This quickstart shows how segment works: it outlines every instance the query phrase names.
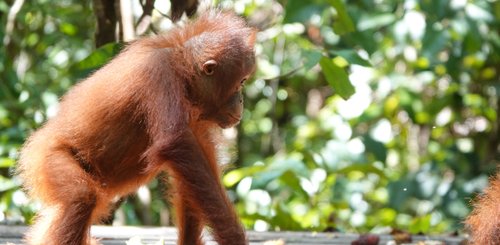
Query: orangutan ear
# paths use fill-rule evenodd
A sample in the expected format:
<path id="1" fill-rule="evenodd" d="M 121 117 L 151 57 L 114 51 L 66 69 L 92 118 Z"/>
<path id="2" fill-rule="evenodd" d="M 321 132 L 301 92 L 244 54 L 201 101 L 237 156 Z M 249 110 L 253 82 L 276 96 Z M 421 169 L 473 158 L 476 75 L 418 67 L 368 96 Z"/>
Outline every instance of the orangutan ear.
<path id="1" fill-rule="evenodd" d="M 203 70 L 206 75 L 213 75 L 215 71 L 216 65 L 217 67 L 217 62 L 214 60 L 209 60 L 205 62 L 202 67 Z"/>

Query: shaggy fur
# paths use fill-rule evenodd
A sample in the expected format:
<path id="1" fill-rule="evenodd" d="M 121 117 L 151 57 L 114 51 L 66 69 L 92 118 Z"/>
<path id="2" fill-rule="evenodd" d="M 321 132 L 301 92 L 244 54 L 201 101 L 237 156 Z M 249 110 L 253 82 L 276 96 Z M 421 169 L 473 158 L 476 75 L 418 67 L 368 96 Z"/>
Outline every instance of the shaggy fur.
<path id="1" fill-rule="evenodd" d="M 143 38 L 132 43 L 108 64 L 72 88 L 62 99 L 59 113 L 30 137 L 22 150 L 18 171 L 30 196 L 41 201 L 43 207 L 26 239 L 29 244 L 79 245 L 93 243 L 89 233 L 90 225 L 109 215 L 110 204 L 117 198 L 129 194 L 152 179 L 161 171 L 167 171 L 173 178 L 179 233 L 179 244 L 203 244 L 200 237 L 203 225 L 209 225 L 218 244 L 235 245 L 246 244 L 245 234 L 220 182 L 220 173 L 216 157 L 216 146 L 221 127 L 228 127 L 238 123 L 242 112 L 242 101 L 241 88 L 243 82 L 255 69 L 254 47 L 255 31 L 234 14 L 212 10 L 203 14 L 195 21 L 159 36 Z"/>

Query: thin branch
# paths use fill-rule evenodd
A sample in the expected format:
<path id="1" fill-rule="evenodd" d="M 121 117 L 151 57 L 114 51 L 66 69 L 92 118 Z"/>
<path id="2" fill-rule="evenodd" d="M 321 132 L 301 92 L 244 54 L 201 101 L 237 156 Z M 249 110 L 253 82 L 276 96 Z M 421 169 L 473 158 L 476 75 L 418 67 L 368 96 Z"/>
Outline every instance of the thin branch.
<path id="1" fill-rule="evenodd" d="M 155 0 L 145 0 L 144 2 L 140 0 L 140 3 L 143 9 L 143 13 L 142 14 L 137 21 L 136 30 L 137 35 L 143 35 L 152 25 L 152 13 L 154 9 L 154 6 Z"/>
<path id="2" fill-rule="evenodd" d="M 280 79 L 286 78 L 292 75 L 297 72 L 305 66 L 301 65 L 287 72 L 288 73 L 281 74 L 277 76 L 276 77 L 263 79 L 264 81 L 269 82 L 277 80 L 282 80 Z"/>
<path id="3" fill-rule="evenodd" d="M 155 8 L 155 9 L 159 14 L 168 19 L 172 21 L 173 23 L 172 17 L 170 15 L 166 14 Z"/>
<path id="4" fill-rule="evenodd" d="M 5 35 L 3 41 L 4 46 L 7 46 L 10 42 L 12 33 L 13 33 L 16 15 L 17 15 L 24 3 L 24 0 L 15 0 L 14 4 L 13 4 L 8 13 L 7 22 L 5 29 Z"/>

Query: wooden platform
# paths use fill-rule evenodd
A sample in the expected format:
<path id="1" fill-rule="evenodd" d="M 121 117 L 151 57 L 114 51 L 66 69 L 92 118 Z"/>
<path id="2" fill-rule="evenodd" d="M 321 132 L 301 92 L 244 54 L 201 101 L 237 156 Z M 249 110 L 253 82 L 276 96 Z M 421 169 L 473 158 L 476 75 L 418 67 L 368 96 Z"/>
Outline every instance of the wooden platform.
<path id="1" fill-rule="evenodd" d="M 176 229 L 171 227 L 154 228 L 138 227 L 120 227 L 98 226 L 92 226 L 92 232 L 93 236 L 99 238 L 103 245 L 124 245 L 132 238 L 142 241 L 142 243 L 132 243 L 132 245 L 137 245 L 141 244 L 148 245 L 152 244 L 157 245 L 175 245 L 177 234 Z M 287 245 L 305 245 L 309 244 L 314 245 L 349 245 L 360 236 L 356 234 L 332 233 L 291 232 L 256 232 L 250 231 L 247 233 L 251 245 L 264 244 L 268 241 L 277 240 L 282 240 Z M 28 228 L 21 226 L 0 226 L 0 244 L 12 243 L 15 244 L 22 244 L 22 237 Z M 413 244 L 417 244 L 418 241 L 440 241 L 447 245 L 459 245 L 465 239 L 461 237 L 435 236 L 412 236 Z M 391 235 L 381 235 L 379 244 L 386 244 L 393 239 Z M 207 233 L 205 237 L 208 245 L 216 245 Z M 440 244 L 438 243 L 426 243 L 429 244 Z"/>

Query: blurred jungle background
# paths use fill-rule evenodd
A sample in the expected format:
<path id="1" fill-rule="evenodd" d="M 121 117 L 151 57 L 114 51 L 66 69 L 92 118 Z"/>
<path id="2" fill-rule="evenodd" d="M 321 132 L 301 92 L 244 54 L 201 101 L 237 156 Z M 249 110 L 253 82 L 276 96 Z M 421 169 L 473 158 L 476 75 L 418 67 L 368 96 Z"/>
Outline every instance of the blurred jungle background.
<path id="1" fill-rule="evenodd" d="M 222 161 L 230 164 L 222 180 L 245 226 L 255 230 L 285 230 L 375 232 L 394 227 L 416 233 L 445 233 L 461 230 L 462 221 L 471 209 L 470 202 L 487 184 L 488 178 L 500 164 L 500 99 L 500 1 L 493 0 L 237 0 L 220 0 L 212 3 L 242 15 L 258 30 L 256 50 L 259 69 L 245 87 L 245 109 L 243 121 L 237 128 L 223 131 L 233 146 L 223 150 Z M 19 150 L 26 137 L 57 112 L 59 97 L 73 85 L 113 57 L 125 43 L 142 35 L 153 35 L 172 28 L 171 6 L 183 1 L 188 8 L 191 1 L 145 0 L 58 0 L 0 0 L 0 158 L 0 222 L 4 224 L 25 224 L 30 222 L 39 205 L 28 200 L 17 178 L 12 176 Z M 157 180 L 123 201 L 112 223 L 127 225 L 172 225 L 174 215 L 162 197 L 169 186 Z"/>

